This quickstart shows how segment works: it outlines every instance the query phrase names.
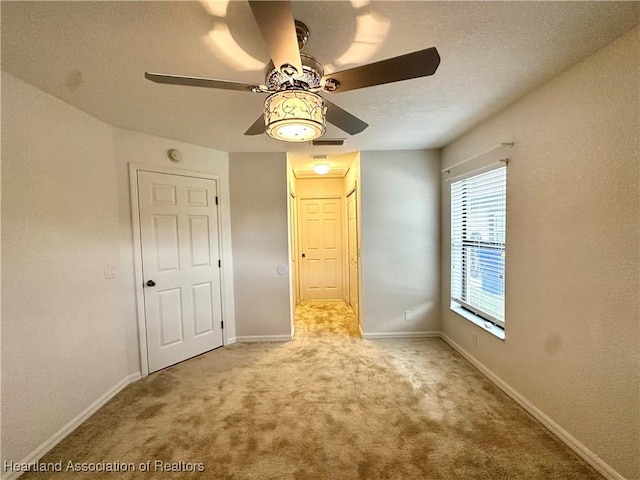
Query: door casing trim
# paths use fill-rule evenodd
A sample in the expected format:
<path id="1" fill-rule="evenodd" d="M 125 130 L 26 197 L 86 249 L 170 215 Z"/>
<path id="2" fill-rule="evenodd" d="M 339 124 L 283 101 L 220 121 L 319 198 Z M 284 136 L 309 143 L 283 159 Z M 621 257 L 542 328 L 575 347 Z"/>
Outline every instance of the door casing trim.
<path id="1" fill-rule="evenodd" d="M 347 239 L 347 243 L 349 238 L 348 215 L 348 201 L 350 196 L 354 194 L 354 200 L 356 204 L 356 213 L 355 211 L 356 219 L 355 231 L 356 239 L 356 255 L 358 268 L 357 269 L 356 281 L 358 288 L 357 302 L 358 307 L 355 313 L 357 317 L 359 329 L 363 339 L 361 315 L 361 292 L 362 288 L 361 275 L 360 240 L 360 219 L 358 215 L 358 206 L 359 200 L 357 190 L 357 182 L 354 182 L 354 187 L 346 196 L 345 206 L 347 211 L 346 219 Z M 351 287 L 350 282 L 347 281 L 349 294 L 350 295 Z M 349 266 L 347 266 L 347 277 L 349 277 Z M 348 250 L 347 252 L 347 258 L 348 256 Z M 347 303 L 350 304 L 349 300 Z"/>

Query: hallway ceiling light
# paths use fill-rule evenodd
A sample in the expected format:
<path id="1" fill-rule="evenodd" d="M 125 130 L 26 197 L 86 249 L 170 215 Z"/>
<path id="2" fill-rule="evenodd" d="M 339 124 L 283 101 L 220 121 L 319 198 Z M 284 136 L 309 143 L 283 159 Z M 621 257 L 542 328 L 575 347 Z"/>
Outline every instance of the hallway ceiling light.
<path id="1" fill-rule="evenodd" d="M 314 165 L 313 169 L 317 174 L 322 175 L 326 174 L 330 171 L 330 167 L 328 163 L 319 163 Z"/>

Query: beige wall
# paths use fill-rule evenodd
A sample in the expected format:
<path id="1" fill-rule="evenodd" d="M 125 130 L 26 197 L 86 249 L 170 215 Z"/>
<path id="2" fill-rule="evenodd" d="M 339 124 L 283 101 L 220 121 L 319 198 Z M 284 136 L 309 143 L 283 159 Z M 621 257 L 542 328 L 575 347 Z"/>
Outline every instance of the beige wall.
<path id="1" fill-rule="evenodd" d="M 131 314 L 120 300 L 129 294 L 120 276 L 106 281 L 104 274 L 105 265 L 119 265 L 120 247 L 116 172 L 113 166 L 113 128 L 10 75 L 2 73 L 2 229 L 2 460 L 22 461 L 69 422 L 124 379 L 129 371 L 126 333 Z"/>
<path id="2" fill-rule="evenodd" d="M 280 153 L 231 153 L 229 161 L 233 255 L 236 327 L 239 340 L 252 340 L 248 337 L 283 339 L 290 338 L 291 332 L 290 307 L 290 286 L 289 275 L 277 275 L 277 265 L 289 265 L 288 239 L 286 154 Z"/>
<path id="3" fill-rule="evenodd" d="M 639 33 L 638 28 L 530 94 L 443 149 L 443 166 L 455 163 L 500 142 L 515 141 L 515 146 L 509 153 L 507 200 L 506 310 L 506 341 L 502 342 L 449 310 L 449 188 L 442 183 L 442 326 L 443 332 L 619 473 L 629 479 L 640 479 L 639 298 L 639 146 Z M 478 332 L 478 345 L 471 344 L 472 332 Z"/>
<path id="4" fill-rule="evenodd" d="M 439 153 L 434 151 L 387 151 L 383 152 L 361 152 L 360 159 L 361 181 L 361 269 L 362 281 L 361 324 L 366 337 L 384 334 L 417 333 L 436 332 L 440 330 L 439 281 L 439 180 Z M 408 310 L 412 312 L 412 319 L 405 322 L 403 313 Z"/>

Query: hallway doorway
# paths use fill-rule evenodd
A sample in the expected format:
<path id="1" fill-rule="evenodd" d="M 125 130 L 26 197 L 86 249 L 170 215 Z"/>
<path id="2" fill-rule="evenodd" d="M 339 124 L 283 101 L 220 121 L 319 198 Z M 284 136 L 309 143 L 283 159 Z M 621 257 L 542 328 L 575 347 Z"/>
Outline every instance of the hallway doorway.
<path id="1" fill-rule="evenodd" d="M 314 171 L 316 157 L 288 153 L 287 180 L 289 226 L 291 305 L 292 332 L 297 336 L 300 328 L 304 331 L 335 331 L 346 328 L 359 338 L 362 329 L 360 312 L 361 298 L 361 267 L 360 156 L 358 152 L 325 156 L 321 159 L 329 166 L 329 171 L 321 175 Z M 318 317 L 316 322 L 305 321 L 314 315 Z M 338 328 L 336 322 L 343 322 L 346 326 Z M 352 319 L 355 326 L 348 326 Z M 326 317 L 329 311 L 331 318 Z"/>

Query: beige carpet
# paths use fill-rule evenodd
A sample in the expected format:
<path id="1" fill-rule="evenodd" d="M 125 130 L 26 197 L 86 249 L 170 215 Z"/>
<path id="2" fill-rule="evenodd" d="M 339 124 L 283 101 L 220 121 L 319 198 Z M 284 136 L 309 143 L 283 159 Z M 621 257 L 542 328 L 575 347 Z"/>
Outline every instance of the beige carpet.
<path id="1" fill-rule="evenodd" d="M 578 457 L 439 339 L 372 341 L 360 340 L 352 312 L 343 302 L 302 304 L 296 314 L 296 340 L 287 343 L 238 344 L 216 350 L 165 370 L 129 386 L 41 460 L 47 462 L 76 463 L 107 462 L 134 463 L 135 472 L 104 473 L 74 472 L 25 474 L 23 478 L 171 478 L 308 480 L 319 479 L 571 479 L 582 480 L 603 478 Z M 170 463 L 169 468 L 183 469 L 204 468 L 203 472 L 163 473 L 156 468 L 155 460 Z M 140 472 L 140 464 L 150 461 L 151 473 Z"/>

